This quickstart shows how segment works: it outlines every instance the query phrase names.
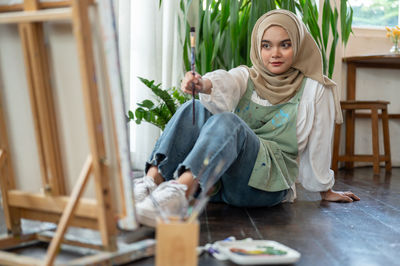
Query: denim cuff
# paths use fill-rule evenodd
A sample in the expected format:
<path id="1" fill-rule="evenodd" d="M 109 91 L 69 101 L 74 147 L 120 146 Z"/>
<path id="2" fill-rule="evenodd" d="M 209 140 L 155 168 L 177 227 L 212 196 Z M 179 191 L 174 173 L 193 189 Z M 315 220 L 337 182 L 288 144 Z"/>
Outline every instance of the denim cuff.
<path id="1" fill-rule="evenodd" d="M 165 179 L 165 178 L 162 172 L 162 166 L 165 165 L 166 160 L 166 156 L 163 154 L 159 153 L 152 156 L 152 158 L 146 162 L 145 167 L 145 173 L 146 175 L 148 171 L 151 166 L 157 166 L 159 174 Z"/>

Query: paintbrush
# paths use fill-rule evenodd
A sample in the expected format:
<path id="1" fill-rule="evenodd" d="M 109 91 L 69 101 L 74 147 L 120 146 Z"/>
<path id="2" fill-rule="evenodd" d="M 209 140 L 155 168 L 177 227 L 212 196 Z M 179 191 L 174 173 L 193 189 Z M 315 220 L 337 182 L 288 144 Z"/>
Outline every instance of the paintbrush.
<path id="1" fill-rule="evenodd" d="M 221 159 L 210 176 L 204 186 L 202 191 L 201 192 L 195 205 L 188 209 L 188 211 L 192 211 L 191 212 L 187 221 L 189 223 L 193 222 L 199 215 L 203 209 L 206 205 L 209 199 L 208 193 L 209 191 L 216 182 L 219 175 L 225 165 L 225 161 Z"/>
<path id="2" fill-rule="evenodd" d="M 202 210 L 206 205 L 209 199 L 209 196 L 208 196 L 201 198 L 197 203 L 195 206 L 194 204 L 191 214 L 187 220 L 187 223 L 191 223 L 194 222 L 197 217 L 198 217 Z"/>
<path id="3" fill-rule="evenodd" d="M 203 164 L 203 165 L 197 177 L 197 182 L 193 184 L 191 188 L 189 189 L 187 199 L 188 197 L 189 206 L 186 207 L 181 210 L 180 219 L 181 221 L 185 219 L 185 217 L 186 217 L 192 213 L 194 203 L 196 202 L 194 195 L 197 190 L 199 186 L 198 179 L 201 178 L 202 175 L 209 163 L 209 156 L 208 156 L 204 159 Z"/>
<path id="4" fill-rule="evenodd" d="M 195 77 L 195 27 L 191 27 L 190 32 L 191 51 L 191 69 L 193 77 Z M 192 110 L 193 114 L 192 116 L 193 126 L 195 123 L 195 85 L 193 81 L 192 83 L 192 106 L 193 106 Z"/>

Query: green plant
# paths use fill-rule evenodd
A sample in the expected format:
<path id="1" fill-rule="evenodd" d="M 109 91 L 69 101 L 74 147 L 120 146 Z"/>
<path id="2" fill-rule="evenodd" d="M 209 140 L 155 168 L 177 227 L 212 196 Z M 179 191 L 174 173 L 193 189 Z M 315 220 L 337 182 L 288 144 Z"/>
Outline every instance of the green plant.
<path id="1" fill-rule="evenodd" d="M 320 49 L 322 54 L 324 72 L 328 77 L 332 77 L 335 61 L 335 53 L 339 38 L 337 23 L 340 13 L 340 29 L 343 44 L 346 45 L 351 31 L 353 12 L 346 0 L 341 0 L 339 12 L 336 6 L 332 7 L 329 0 L 325 0 L 322 8 L 321 27 L 319 23 L 319 13 L 315 0 L 199 0 L 199 8 L 198 13 L 199 21 L 197 25 L 189 25 L 188 10 L 193 0 L 181 0 L 180 7 L 184 14 L 185 32 L 180 34 L 185 34 L 183 54 L 185 68 L 190 70 L 190 26 L 196 26 L 196 70 L 201 74 L 218 69 L 229 69 L 241 65 L 251 65 L 250 56 L 250 46 L 251 32 L 255 23 L 260 16 L 270 10 L 280 8 L 289 10 L 300 15 Z M 156 95 L 155 102 L 151 100 L 143 100 L 135 111 L 128 111 L 129 122 L 133 120 L 138 124 L 145 120 L 163 130 L 165 126 L 180 105 L 191 98 L 174 87 L 163 91 L 160 84 L 155 85 L 154 82 L 143 78 L 139 78 Z"/>
<path id="2" fill-rule="evenodd" d="M 324 75 L 325 73 L 330 79 L 333 75 L 336 53 L 336 49 L 339 38 L 339 36 L 337 24 L 339 15 L 340 15 L 340 30 L 342 38 L 342 42 L 345 46 L 352 31 L 351 26 L 352 26 L 353 12 L 352 8 L 347 4 L 347 0 L 340 0 L 340 14 L 339 12 L 336 6 L 332 8 L 329 0 L 324 0 L 322 16 L 321 18 L 322 22 L 320 27 L 318 23 L 319 15 L 318 9 L 314 1 L 308 0 L 301 0 L 297 5 L 298 10 L 301 12 L 303 21 L 307 26 L 310 32 L 320 49 L 322 54 Z M 331 41 L 329 44 L 329 39 L 331 36 Z"/>
<path id="3" fill-rule="evenodd" d="M 217 69 L 229 69 L 241 65 L 251 65 L 250 56 L 250 41 L 252 29 L 257 19 L 263 14 L 273 9 L 280 8 L 289 10 L 300 15 L 314 38 L 322 53 L 324 73 L 332 78 L 335 60 L 335 52 L 339 37 L 337 25 L 339 14 L 341 15 L 341 25 L 340 29 L 344 46 L 350 36 L 353 12 L 346 0 L 340 0 L 340 13 L 336 6 L 332 8 L 329 0 L 324 0 L 321 26 L 318 24 L 319 14 L 317 6 L 314 0 L 265 0 L 261 1 L 249 0 L 200 0 L 200 6 L 198 13 L 199 20 L 197 25 L 189 25 L 188 10 L 193 0 L 181 0 L 181 8 L 185 15 L 184 19 L 186 24 L 183 58 L 186 69 L 190 69 L 190 43 L 189 32 L 190 26 L 196 26 L 196 69 L 201 74 Z"/>
<path id="4" fill-rule="evenodd" d="M 174 87 L 165 90 L 161 89 L 161 84 L 155 84 L 155 80 L 151 80 L 151 81 L 141 77 L 138 78 L 154 93 L 155 97 L 154 101 L 147 99 L 136 105 L 140 106 L 134 112 L 129 109 L 128 115 L 129 121 L 134 121 L 139 125 L 143 120 L 152 124 L 158 127 L 163 130 L 168 122 L 176 111 L 177 108 L 185 102 L 190 99 L 190 96 L 184 94 L 178 89 Z"/>

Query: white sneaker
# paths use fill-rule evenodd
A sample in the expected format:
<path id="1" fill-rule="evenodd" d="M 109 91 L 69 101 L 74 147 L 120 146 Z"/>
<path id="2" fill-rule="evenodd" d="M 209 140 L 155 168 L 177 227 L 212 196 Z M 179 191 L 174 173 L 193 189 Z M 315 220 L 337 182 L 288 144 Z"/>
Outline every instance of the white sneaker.
<path id="1" fill-rule="evenodd" d="M 133 185 L 135 202 L 137 203 L 141 202 L 153 191 L 157 188 L 157 186 L 152 178 L 148 176 L 144 176 L 143 178 L 135 178 L 133 181 Z"/>
<path id="2" fill-rule="evenodd" d="M 161 217 L 180 216 L 186 209 L 188 205 L 188 202 L 185 196 L 185 193 L 188 187 L 173 180 L 165 182 L 161 183 L 146 199 L 136 205 L 136 211 L 137 217 L 139 222 L 146 225 L 154 227 L 156 226 L 156 221 L 157 217 Z M 164 213 L 160 215 L 160 209 Z"/>

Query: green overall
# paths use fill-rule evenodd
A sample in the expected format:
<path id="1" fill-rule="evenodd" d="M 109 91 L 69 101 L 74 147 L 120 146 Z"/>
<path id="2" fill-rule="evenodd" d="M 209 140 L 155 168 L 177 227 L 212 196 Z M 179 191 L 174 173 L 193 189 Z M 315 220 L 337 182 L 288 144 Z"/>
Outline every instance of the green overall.
<path id="1" fill-rule="evenodd" d="M 260 146 L 257 157 L 248 185 L 252 187 L 266 191 L 279 191 L 289 189 L 298 175 L 298 165 L 296 160 L 298 155 L 298 145 L 296 132 L 298 107 L 303 91 L 306 78 L 304 78 L 301 87 L 295 96 L 289 101 L 285 103 L 269 106 L 263 106 L 256 103 L 251 100 L 254 88 L 253 82 L 249 78 L 247 89 L 236 108 L 234 113 L 244 120 L 249 127 L 253 130 L 260 140 Z"/>

